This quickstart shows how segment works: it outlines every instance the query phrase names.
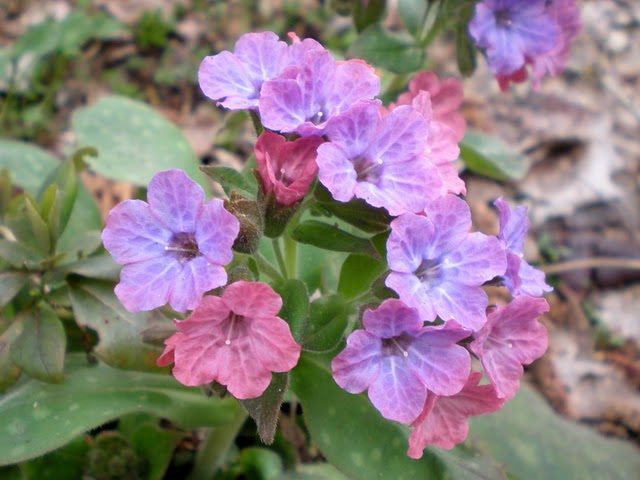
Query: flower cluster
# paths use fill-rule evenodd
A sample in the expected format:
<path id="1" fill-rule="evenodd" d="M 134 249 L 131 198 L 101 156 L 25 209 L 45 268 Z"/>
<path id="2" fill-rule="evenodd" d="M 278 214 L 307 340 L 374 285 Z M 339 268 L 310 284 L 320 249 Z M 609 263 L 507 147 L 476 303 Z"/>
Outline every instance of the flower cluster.
<path id="1" fill-rule="evenodd" d="M 567 61 L 570 44 L 581 27 L 578 8 L 575 0 L 484 0 L 476 5 L 474 16 L 469 26 L 469 30 L 477 45 L 484 50 L 489 64 L 503 90 L 512 82 L 521 82 L 527 79 L 527 64 L 531 67 L 534 88 L 539 88 L 541 79 L 547 74 L 556 75 L 562 71 Z"/>
<path id="2" fill-rule="evenodd" d="M 185 320 L 174 320 L 177 330 L 167 341 L 158 365 L 174 364 L 173 375 L 186 386 L 220 382 L 238 399 L 258 398 L 270 384 L 271 372 L 287 372 L 296 365 L 303 346 L 297 345 L 286 322 L 278 316 L 284 302 L 267 283 L 241 280 L 227 285 L 219 296 L 206 293 L 227 283 L 225 267 L 232 259 L 234 242 L 252 216 L 242 215 L 242 202 L 253 205 L 266 235 L 276 239 L 286 230 L 269 228 L 273 221 L 291 221 L 292 213 L 313 203 L 316 193 L 309 191 L 316 179 L 324 186 L 335 208 L 348 202 L 372 214 L 385 209 L 387 284 L 397 298 L 372 293 L 360 327 L 348 335 L 345 348 L 332 359 L 333 376 L 338 385 L 354 395 L 367 390 L 371 402 L 385 418 L 412 426 L 409 455 L 417 459 L 428 444 L 449 449 L 466 438 L 468 416 L 494 412 L 515 394 L 525 365 L 540 357 L 546 348 L 546 330 L 536 320 L 549 306 L 540 296 L 550 289 L 543 276 L 521 257 L 528 224 L 524 207 L 513 210 L 500 198 L 495 202 L 501 219 L 498 237 L 472 231 L 471 209 L 459 196 L 466 189 L 453 164 L 459 155 L 458 143 L 464 134 L 465 122 L 458 110 L 463 99 L 460 83 L 453 79 L 441 81 L 431 72 L 423 72 L 410 81 L 409 90 L 386 108 L 377 98 L 381 81 L 370 66 L 359 60 L 337 61 L 318 42 L 292 37 L 291 45 L 281 41 L 271 32 L 245 34 L 233 51 L 204 58 L 198 74 L 203 93 L 226 109 L 247 109 L 261 125 L 255 149 L 259 193 L 252 199 L 232 195 L 229 211 L 220 199 L 204 203 L 204 192 L 180 171 L 161 172 L 154 177 L 148 188 L 148 203 L 136 200 L 125 201 L 110 213 L 103 235 L 104 245 L 124 268 L 116 292 L 128 310 L 149 310 L 167 304 L 179 312 L 192 311 Z M 515 298 L 510 304 L 490 308 L 483 284 L 504 284 Z M 472 371 L 471 354 L 478 358 L 490 383 L 479 385 L 483 373 Z M 495 0 L 490 6 L 518 4 Z M 259 236 L 263 230 L 256 226 L 252 231 Z"/>

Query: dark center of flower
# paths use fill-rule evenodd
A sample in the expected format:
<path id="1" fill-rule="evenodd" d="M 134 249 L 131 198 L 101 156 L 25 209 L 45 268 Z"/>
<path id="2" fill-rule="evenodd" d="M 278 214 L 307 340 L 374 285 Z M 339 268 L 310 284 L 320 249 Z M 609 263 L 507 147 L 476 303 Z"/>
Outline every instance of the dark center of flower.
<path id="1" fill-rule="evenodd" d="M 225 345 L 231 345 L 233 341 L 246 335 L 248 326 L 246 320 L 245 316 L 238 315 L 231 311 L 229 315 L 221 325 L 222 330 L 227 332 L 226 333 Z"/>
<path id="2" fill-rule="evenodd" d="M 382 160 L 378 159 L 374 160 L 361 156 L 360 156 L 353 159 L 352 160 L 357 176 L 357 181 L 372 183 L 377 183 L 382 173 Z"/>
<path id="3" fill-rule="evenodd" d="M 399 356 L 408 357 L 409 355 L 408 349 L 413 341 L 413 337 L 408 334 L 404 332 L 401 335 L 389 338 L 382 339 L 382 344 L 381 351 L 383 355 L 388 356 Z"/>
<path id="4" fill-rule="evenodd" d="M 418 268 L 415 270 L 414 275 L 416 275 L 421 282 L 430 282 L 438 279 L 441 272 L 442 266 L 442 262 L 438 259 L 424 259 Z"/>
<path id="5" fill-rule="evenodd" d="M 328 117 L 327 113 L 324 110 L 324 108 L 321 108 L 317 113 L 307 120 L 315 125 L 318 125 L 326 121 Z"/>
<path id="6" fill-rule="evenodd" d="M 511 26 L 513 22 L 511 12 L 507 9 L 498 10 L 495 14 L 496 23 L 500 26 L 505 27 Z"/>
<path id="7" fill-rule="evenodd" d="M 165 249 L 170 257 L 176 258 L 182 264 L 183 264 L 201 255 L 193 233 L 181 232 L 173 235 Z"/>

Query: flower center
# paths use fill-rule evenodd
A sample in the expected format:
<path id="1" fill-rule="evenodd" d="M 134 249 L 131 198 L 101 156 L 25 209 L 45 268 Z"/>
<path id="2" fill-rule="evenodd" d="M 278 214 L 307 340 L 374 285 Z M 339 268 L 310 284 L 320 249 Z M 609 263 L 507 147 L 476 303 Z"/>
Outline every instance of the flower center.
<path id="1" fill-rule="evenodd" d="M 308 119 L 308 121 L 309 121 L 315 125 L 319 125 L 327 120 L 327 116 L 325 112 L 324 112 L 321 108 L 316 114 Z"/>
<path id="2" fill-rule="evenodd" d="M 503 9 L 495 12 L 495 18 L 497 25 L 503 27 L 507 27 L 512 25 L 513 21 L 511 17 L 511 12 L 507 9 Z"/>
<path id="3" fill-rule="evenodd" d="M 193 259 L 201 255 L 193 233 L 181 232 L 173 235 L 168 245 L 164 247 L 168 254 L 170 256 L 177 259 L 182 265 Z"/>
<path id="4" fill-rule="evenodd" d="M 226 334 L 225 345 L 231 345 L 233 340 L 236 340 L 241 337 L 246 335 L 247 326 L 244 316 L 238 315 L 231 311 L 225 322 L 227 324 L 222 326 L 223 330 L 226 328 Z"/>
<path id="5" fill-rule="evenodd" d="M 407 357 L 409 356 L 408 348 L 409 348 L 412 342 L 413 338 L 407 333 L 403 332 L 401 335 L 389 338 L 382 339 L 382 346 L 381 350 L 383 355 L 387 356 L 391 356 L 391 355 Z"/>
<path id="6" fill-rule="evenodd" d="M 380 159 L 373 160 L 360 156 L 353 159 L 352 160 L 357 176 L 357 181 L 372 183 L 377 183 L 381 176 L 382 172 L 382 167 L 383 161 Z"/>
<path id="7" fill-rule="evenodd" d="M 422 282 L 428 282 L 433 281 L 439 278 L 442 268 L 442 262 L 437 259 L 424 259 L 414 273 L 418 278 Z"/>

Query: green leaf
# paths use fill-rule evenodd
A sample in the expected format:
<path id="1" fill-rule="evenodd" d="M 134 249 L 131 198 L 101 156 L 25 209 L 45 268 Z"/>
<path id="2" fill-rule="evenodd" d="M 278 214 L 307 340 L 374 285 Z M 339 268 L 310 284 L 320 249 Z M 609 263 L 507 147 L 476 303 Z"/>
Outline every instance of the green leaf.
<path id="1" fill-rule="evenodd" d="M 0 308 L 4 307 L 29 281 L 29 274 L 24 272 L 12 271 L 4 271 L 0 273 Z"/>
<path id="2" fill-rule="evenodd" d="M 245 478 L 256 480 L 280 480 L 282 476 L 283 466 L 280 456 L 275 452 L 266 448 L 256 447 L 244 448 L 240 453 L 239 461 Z"/>
<path id="3" fill-rule="evenodd" d="M 275 290 L 282 296 L 283 305 L 278 315 L 285 320 L 289 324 L 293 338 L 296 342 L 300 343 L 309 315 L 309 295 L 305 283 L 298 279 L 288 279 Z"/>
<path id="4" fill-rule="evenodd" d="M 321 206 L 333 215 L 350 224 L 364 231 L 374 233 L 385 231 L 389 229 L 389 225 L 393 218 L 384 209 L 372 207 L 363 200 L 359 199 L 354 199 L 346 203 L 340 202 L 336 202 L 326 188 L 319 184 L 314 191 L 315 196 Z"/>
<path id="5" fill-rule="evenodd" d="M 341 341 L 348 323 L 349 308 L 341 295 L 325 295 L 313 301 L 310 305 L 310 320 L 304 336 L 302 345 L 305 350 L 319 352 L 326 352 L 334 349 Z"/>
<path id="6" fill-rule="evenodd" d="M 64 358 L 66 347 L 66 335 L 61 321 L 50 307 L 46 303 L 41 303 L 35 309 L 25 312 L 21 321 L 22 330 L 18 336 L 11 345 L 11 360 L 20 368 L 30 376 L 46 382 L 58 383 L 63 381 Z"/>
<path id="7" fill-rule="evenodd" d="M 72 263 L 65 265 L 62 269 L 65 275 L 74 274 L 93 279 L 118 282 L 122 266 L 116 263 L 109 254 L 104 254 L 88 258 Z"/>
<path id="8" fill-rule="evenodd" d="M 38 269 L 44 257 L 41 253 L 27 245 L 16 241 L 11 241 L 4 239 L 0 239 L 0 258 L 3 259 L 12 266 L 20 269 L 25 268 L 33 270 Z"/>
<path id="9" fill-rule="evenodd" d="M 523 386 L 514 398 L 499 411 L 491 415 L 472 417 L 470 423 L 469 443 L 478 446 L 504 464 L 510 474 L 518 478 L 578 478 L 583 480 L 608 478 L 615 479 L 637 479 L 640 471 L 640 457 L 637 448 L 627 442 L 603 437 L 592 429 L 563 418 L 554 412 L 543 398 L 529 387 Z"/>
<path id="10" fill-rule="evenodd" d="M 386 69 L 394 73 L 410 73 L 420 70 L 423 66 L 426 58 L 424 49 L 417 45 L 414 39 L 393 33 L 385 29 L 380 24 L 374 24 L 365 29 L 348 50 L 348 57 L 362 59 L 372 64 Z"/>
<path id="11" fill-rule="evenodd" d="M 305 422 L 313 439 L 327 459 L 350 478 L 356 480 L 368 480 L 376 478 L 387 478 L 396 480 L 433 479 L 495 479 L 504 478 L 499 468 L 490 462 L 475 461 L 466 465 L 466 469 L 462 470 L 457 463 L 450 463 L 450 459 L 458 457 L 457 452 L 441 456 L 428 449 L 420 460 L 409 459 L 406 454 L 408 446 L 408 429 L 402 425 L 383 419 L 364 394 L 352 395 L 338 387 L 331 375 L 330 368 L 315 356 L 304 353 L 298 365 L 292 372 L 292 387 L 302 404 Z M 462 458 L 470 459 L 466 452 Z"/>
<path id="12" fill-rule="evenodd" d="M 12 186 L 11 175 L 9 170 L 5 168 L 0 168 L 0 222 L 8 211 L 12 196 Z"/>
<path id="13" fill-rule="evenodd" d="M 282 478 L 282 480 L 351 480 L 332 465 L 328 463 L 312 463 L 310 464 L 298 464 L 295 472 L 287 472 Z"/>
<path id="14" fill-rule="evenodd" d="M 468 168 L 475 173 L 499 180 L 520 180 L 525 176 L 528 168 L 525 158 L 498 139 L 469 129 L 460 144 L 460 155 L 466 166 Z"/>
<path id="15" fill-rule="evenodd" d="M 338 286 L 338 291 L 347 299 L 353 298 L 367 291 L 370 287 L 374 280 L 386 270 L 386 263 L 372 258 L 360 255 L 352 254 L 346 259 L 341 268 Z"/>
<path id="16" fill-rule="evenodd" d="M 273 373 L 270 385 L 260 397 L 252 399 L 240 400 L 240 402 L 255 422 L 258 428 L 258 433 L 263 443 L 270 445 L 273 441 L 275 434 L 279 415 L 284 396 L 289 384 L 289 372 L 284 373 Z"/>
<path id="17" fill-rule="evenodd" d="M 38 211 L 29 198 L 25 197 L 24 200 L 24 206 L 27 217 L 29 221 L 33 237 L 37 242 L 38 250 L 44 255 L 50 253 L 51 243 L 50 238 L 50 234 L 48 226 Z"/>
<path id="18" fill-rule="evenodd" d="M 231 167 L 206 165 L 199 167 L 205 174 L 221 185 L 226 195 L 231 197 L 231 192 L 235 190 L 239 193 L 251 198 L 255 199 L 258 191 L 257 181 L 252 174 L 251 177 L 243 175 L 242 173 Z M 249 180 L 253 177 L 253 181 Z"/>
<path id="19" fill-rule="evenodd" d="M 370 0 L 366 2 L 362 2 L 358 0 L 352 1 L 353 10 L 352 12 L 355 26 L 358 32 L 361 32 L 371 25 L 382 20 L 384 16 L 386 4 L 386 0 Z"/>
<path id="20" fill-rule="evenodd" d="M 295 240 L 302 243 L 313 245 L 326 250 L 361 254 L 370 256 L 376 259 L 381 258 L 370 239 L 358 237 L 344 231 L 336 226 L 313 220 L 309 220 L 301 223 L 291 232 L 291 237 Z"/>
<path id="21" fill-rule="evenodd" d="M 13 183 L 33 195 L 37 194 L 41 186 L 43 178 L 47 177 L 60 163 L 57 158 L 40 148 L 25 142 L 10 140 L 0 140 L 0 166 L 8 169 L 11 173 Z"/>
<path id="22" fill-rule="evenodd" d="M 0 392 L 3 392 L 17 381 L 22 371 L 15 365 L 11 359 L 11 345 L 20 334 L 22 326 L 19 321 L 13 321 L 4 332 L 0 335 Z"/>
<path id="23" fill-rule="evenodd" d="M 149 420 L 139 425 L 126 435 L 138 454 L 147 461 L 148 467 L 144 476 L 145 480 L 161 480 L 164 476 L 169 465 L 172 459 L 173 453 L 178 443 L 185 437 L 185 433 L 172 429 L 161 428 L 154 420 Z M 120 423 L 120 428 L 122 428 L 122 419 Z"/>
<path id="24" fill-rule="evenodd" d="M 56 251 L 57 242 L 60 235 L 60 216 L 61 204 L 60 200 L 61 196 L 59 193 L 57 185 L 53 184 L 46 188 L 43 193 L 40 202 L 40 212 L 42 217 L 45 221 L 48 228 L 51 245 L 51 251 Z"/>
<path id="25" fill-rule="evenodd" d="M 398 7 L 398 12 L 405 26 L 412 36 L 417 37 L 422 27 L 420 21 L 424 18 L 424 14 L 427 6 L 427 1 L 423 0 L 398 0 L 397 9 Z"/>
<path id="26" fill-rule="evenodd" d="M 83 434 L 70 442 L 61 448 L 42 457 L 30 461 L 22 465 L 22 470 L 26 479 L 50 480 L 69 479 L 78 479 L 82 478 L 87 453 L 89 449 L 89 443 Z"/>
<path id="27" fill-rule="evenodd" d="M 39 456 L 63 445 L 79 434 L 129 413 L 144 412 L 168 419 L 183 428 L 221 425 L 229 421 L 236 407 L 235 400 L 228 398 L 223 400 L 204 397 L 198 388 L 189 388 L 179 384 L 172 376 L 114 369 L 103 364 L 92 366 L 88 365 L 84 354 L 70 354 L 67 358 L 65 383 L 59 385 L 47 384 L 31 379 L 21 383 L 0 399 L 0 416 L 3 420 L 3 433 L 0 437 L 0 466 L 23 461 Z"/>
<path id="28" fill-rule="evenodd" d="M 70 218 L 58 242 L 58 251 L 68 251 L 76 255 L 88 256 L 101 245 L 100 232 L 103 226 L 100 211 L 93 197 L 82 183 L 80 183 L 75 201 Z M 98 231 L 97 236 L 93 233 L 87 233 L 91 231 Z M 91 236 L 95 236 L 93 240 L 89 241 Z"/>
<path id="29" fill-rule="evenodd" d="M 74 159 L 70 158 L 61 163 L 47 178 L 42 185 L 38 198 L 41 202 L 47 188 L 53 185 L 57 186 L 59 194 L 59 217 L 57 221 L 60 231 L 64 230 L 70 217 L 78 191 L 78 178 Z"/>
<path id="30" fill-rule="evenodd" d="M 158 350 L 142 342 L 142 331 L 164 318 L 169 323 L 158 311 L 135 313 L 128 312 L 121 304 L 113 292 L 113 284 L 96 280 L 69 278 L 69 285 L 70 299 L 77 324 L 94 329 L 98 334 L 100 340 L 95 349 L 95 353 L 101 360 L 110 365 L 121 368 L 130 369 L 157 370 L 156 361 L 159 354 Z"/>
<path id="31" fill-rule="evenodd" d="M 194 180 L 208 190 L 207 182 L 198 168 L 199 161 L 181 130 L 148 105 L 128 98 L 117 96 L 108 96 L 91 106 L 75 110 L 72 119 L 72 128 L 80 145 L 88 145 L 98 149 L 99 157 L 88 161 L 93 170 L 115 180 L 129 182 L 138 186 L 146 186 L 156 172 L 174 168 L 182 169 Z"/>

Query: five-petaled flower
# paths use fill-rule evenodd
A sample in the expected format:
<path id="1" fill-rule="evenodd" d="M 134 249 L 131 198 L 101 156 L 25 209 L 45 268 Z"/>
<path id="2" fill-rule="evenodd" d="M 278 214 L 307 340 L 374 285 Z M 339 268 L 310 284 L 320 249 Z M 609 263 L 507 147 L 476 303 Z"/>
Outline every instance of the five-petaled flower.
<path id="1" fill-rule="evenodd" d="M 470 332 L 461 328 L 453 321 L 437 327 L 425 327 L 417 311 L 397 299 L 387 299 L 378 309 L 365 311 L 363 318 L 364 330 L 356 330 L 347 338 L 347 347 L 332 360 L 333 379 L 346 391 L 356 394 L 368 389 L 369 399 L 385 418 L 409 424 L 419 415 L 427 396 L 427 390 L 443 395 L 453 395 L 463 387 L 470 370 L 470 358 L 467 351 L 455 343 L 469 336 Z"/>
<path id="2" fill-rule="evenodd" d="M 414 429 L 410 434 L 408 456 L 415 459 L 421 458 L 426 447 L 430 445 L 445 449 L 451 449 L 466 439 L 468 432 L 468 417 L 480 415 L 494 412 L 503 407 L 504 400 L 497 397 L 493 385 L 478 385 L 482 375 L 479 371 L 470 374 L 469 378 L 460 392 L 452 396 L 439 396 L 430 392 L 420 415 L 411 425 Z"/>
<path id="3" fill-rule="evenodd" d="M 213 199 L 206 203 L 204 191 L 182 171 L 174 169 L 157 173 L 148 186 L 147 203 L 140 200 L 128 200 L 117 205 L 108 215 L 102 237 L 103 243 L 116 262 L 124 265 L 115 293 L 126 309 L 133 312 L 153 309 L 169 303 L 174 310 L 181 312 L 195 308 L 205 292 L 225 284 L 227 280 L 227 275 L 223 266 L 232 260 L 232 246 L 239 230 L 239 224 L 236 218 L 224 209 L 222 200 Z"/>
<path id="4" fill-rule="evenodd" d="M 471 222 L 469 206 L 462 200 L 452 195 L 444 195 L 430 203 L 425 210 L 426 216 L 408 213 L 400 216 L 391 223 L 391 234 L 387 242 L 387 259 L 391 272 L 386 280 L 386 285 L 395 291 L 406 304 L 417 309 L 424 321 L 433 322 L 437 316 L 444 320 L 454 319 L 464 327 L 475 331 L 485 323 L 488 298 L 480 286 L 497 276 L 504 274 L 506 267 L 504 248 L 496 238 L 487 236 L 479 232 L 469 233 Z"/>
<path id="5" fill-rule="evenodd" d="M 359 101 L 327 126 L 325 133 L 331 140 L 318 148 L 319 181 L 325 185 L 335 199 L 341 202 L 349 201 L 355 196 L 364 200 L 372 206 L 386 208 L 391 215 L 422 211 L 427 203 L 440 193 L 441 181 L 436 168 L 423 155 L 430 128 L 424 117 L 409 106 L 401 106 L 383 117 L 380 112 L 378 101 Z"/>
<path id="6" fill-rule="evenodd" d="M 290 370 L 298 363 L 301 347 L 294 341 L 288 323 L 276 316 L 282 307 L 282 298 L 265 283 L 239 281 L 226 287 L 221 297 L 206 296 L 188 318 L 182 321 L 175 320 L 178 331 L 165 341 L 166 349 L 156 363 L 161 366 L 175 364 L 172 372 L 176 379 L 187 386 L 203 385 L 215 381 L 226 386 L 229 392 L 238 399 L 256 398 L 264 392 L 270 383 L 273 372 L 285 372 Z"/>
<path id="7" fill-rule="evenodd" d="M 544 298 L 535 298 L 522 295 L 514 299 L 506 306 L 499 305 L 489 313 L 487 321 L 483 328 L 474 334 L 474 341 L 470 343 L 469 347 L 481 360 L 484 370 L 495 389 L 498 397 L 508 399 L 514 396 L 519 386 L 519 381 L 523 374 L 523 365 L 529 364 L 543 355 L 547 347 L 547 329 L 536 320 L 550 308 Z"/>

